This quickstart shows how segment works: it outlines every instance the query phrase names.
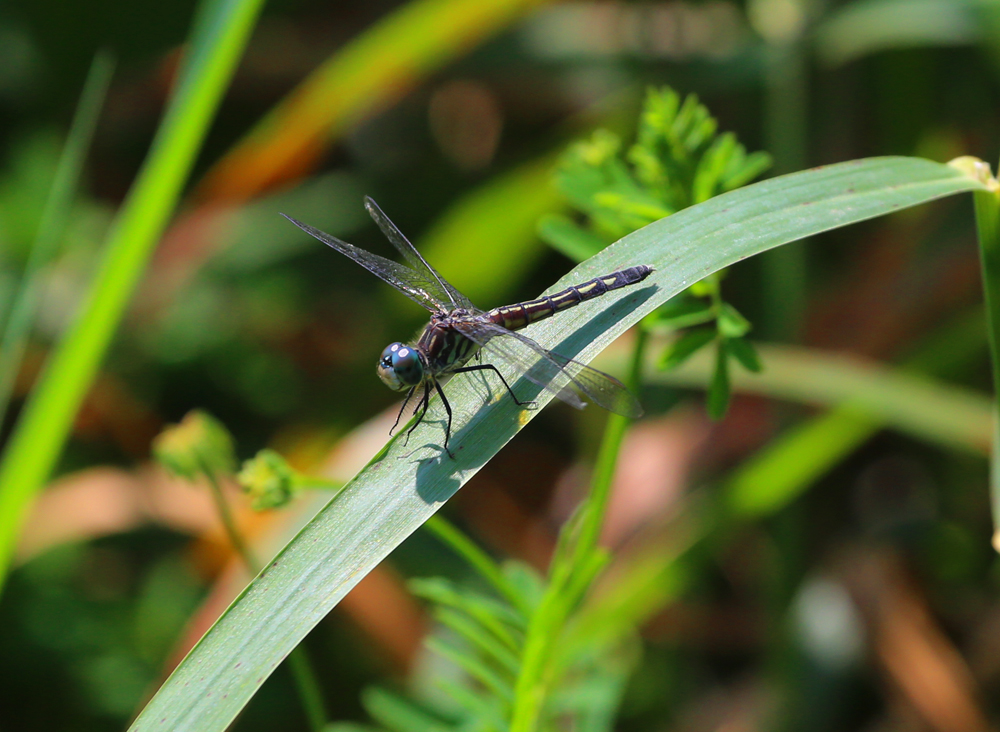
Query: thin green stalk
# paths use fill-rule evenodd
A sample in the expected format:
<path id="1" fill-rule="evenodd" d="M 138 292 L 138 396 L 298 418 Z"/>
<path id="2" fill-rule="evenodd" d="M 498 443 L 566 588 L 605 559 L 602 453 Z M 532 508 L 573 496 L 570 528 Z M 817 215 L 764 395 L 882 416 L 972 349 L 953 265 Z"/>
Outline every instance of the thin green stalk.
<path id="1" fill-rule="evenodd" d="M 784 12 L 799 14 L 803 21 L 782 31 L 773 23 L 781 10 L 766 0 L 756 0 L 757 28 L 765 40 L 764 109 L 764 132 L 767 150 L 773 155 L 775 173 L 782 174 L 805 168 L 807 156 L 808 83 L 804 20 L 807 8 L 804 0 L 790 2 Z M 761 260 L 763 307 L 760 331 L 773 340 L 792 341 L 800 327 L 807 300 L 808 241 L 804 239 L 765 253 Z M 720 381 L 713 383 L 709 391 L 709 408 L 714 418 L 724 411 L 712 397 L 718 397 L 723 390 L 726 394 L 725 405 L 729 402 L 729 371 L 725 366 L 726 347 L 723 342 L 719 347 L 716 375 Z M 766 641 L 765 662 L 772 672 L 785 668 L 786 648 L 779 628 L 772 628 Z M 790 574 L 779 558 L 773 584 L 768 587 L 772 608 L 778 604 Z M 726 384 L 725 390 L 718 388 L 718 384 Z"/>
<path id="2" fill-rule="evenodd" d="M 315 732 L 321 732 L 327 727 L 329 718 L 322 696 L 322 692 L 315 672 L 303 646 L 299 645 L 289 653 L 286 661 L 294 681 L 311 729 Z"/>
<path id="3" fill-rule="evenodd" d="M 613 413 L 608 420 L 594 469 L 590 492 L 577 520 L 563 528 L 563 532 L 573 532 L 573 536 L 557 550 L 551 570 L 549 584 L 538 608 L 530 620 L 525 640 L 521 669 L 516 683 L 510 731 L 515 732 L 533 732 L 538 729 L 554 671 L 553 647 L 564 624 L 575 603 L 583 594 L 601 568 L 603 556 L 598 543 L 623 438 L 631 420 Z M 642 366 L 648 335 L 643 327 L 639 327 L 626 384 L 632 391 L 637 391 L 641 383 Z"/>
<path id="4" fill-rule="evenodd" d="M 0 345 L 0 424 L 4 422 L 11 394 L 37 310 L 41 294 L 41 270 L 53 259 L 65 230 L 70 207 L 78 186 L 83 165 L 113 73 L 115 63 L 110 52 L 101 51 L 94 57 L 55 173 L 36 236 Z"/>
<path id="5" fill-rule="evenodd" d="M 807 57 L 800 37 L 788 39 L 768 39 L 764 48 L 765 60 L 764 130 L 766 149 L 773 155 L 775 175 L 788 173 L 806 168 L 808 93 Z M 760 326 L 763 333 L 772 339 L 785 340 L 790 338 L 798 327 L 806 298 L 807 241 L 800 241 L 764 254 L 761 259 L 763 284 L 761 290 L 765 294 L 764 317 Z"/>
<path id="6" fill-rule="evenodd" d="M 581 567 L 596 548 L 605 515 L 622 442 L 632 420 L 613 413 L 609 417 L 594 469 L 590 494 L 581 523 L 579 536 L 573 550 L 573 566 Z M 633 348 L 632 358 L 624 384 L 635 394 L 641 387 L 643 361 L 649 336 L 645 328 L 640 326 L 636 329 L 636 338 Z"/>
<path id="7" fill-rule="evenodd" d="M 987 330 L 991 356 L 994 389 L 1000 391 L 1000 186 L 988 191 L 978 191 L 973 194 L 974 198 L 977 229 L 980 252 L 982 275 L 987 317 Z"/>
<path id="8" fill-rule="evenodd" d="M 209 126 L 257 19 L 263 0 L 207 0 L 198 11 L 177 84 L 150 153 L 115 222 L 91 284 L 78 310 L 79 315 L 55 350 L 27 404 L 0 463 L 0 588 L 4 580 L 30 502 L 50 473 L 63 448 L 76 413 L 98 369 L 134 289 L 180 195 Z"/>
<path id="9" fill-rule="evenodd" d="M 207 477 L 214 502 L 225 532 L 230 542 L 250 574 L 254 576 L 258 574 L 262 567 L 256 557 L 252 552 L 237 527 L 230 506 L 224 495 L 220 484 L 213 470 L 202 461 L 202 472 Z"/>
<path id="10" fill-rule="evenodd" d="M 988 340 L 990 349 L 995 400 L 1000 401 L 1000 186 L 994 178 L 989 177 L 990 190 L 974 192 L 974 200 L 985 303 L 986 307 Z M 1000 413 L 1000 409 L 995 403 L 995 413 L 990 478 L 991 503 L 994 526 L 993 546 L 1000 552 L 1000 433 L 1000 421 L 995 417 Z"/>
<path id="11" fill-rule="evenodd" d="M 301 644 L 289 653 L 287 663 L 311 728 L 315 732 L 321 732 L 327 724 L 329 719 L 323 702 L 321 689 L 315 671 Z M 256 576 L 260 571 L 262 566 L 250 548 L 236 525 L 231 508 L 223 492 L 214 470 L 201 460 L 202 473 L 207 477 L 214 502 L 228 539 L 251 575 Z"/>

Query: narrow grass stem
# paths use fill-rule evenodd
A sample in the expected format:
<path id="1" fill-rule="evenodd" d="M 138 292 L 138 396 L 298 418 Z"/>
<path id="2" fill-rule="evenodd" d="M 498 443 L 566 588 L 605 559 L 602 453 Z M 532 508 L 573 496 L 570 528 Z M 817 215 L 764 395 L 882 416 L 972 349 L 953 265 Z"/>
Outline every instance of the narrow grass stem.
<path id="1" fill-rule="evenodd" d="M 553 559 L 548 587 L 538 608 L 531 618 L 525 640 L 521 670 L 516 683 L 510 730 L 514 732 L 533 732 L 538 729 L 554 674 L 553 649 L 561 629 L 579 598 L 585 593 L 603 564 L 602 552 L 598 545 L 622 442 L 631 420 L 613 413 L 608 420 L 594 470 L 590 491 L 577 520 L 571 521 L 562 531 L 575 534 L 563 540 Z M 639 388 L 648 334 L 641 325 L 638 329 L 626 385 L 635 392 Z"/>
<path id="2" fill-rule="evenodd" d="M 807 161 L 808 73 L 804 42 L 798 38 L 785 41 L 768 41 L 764 48 L 765 75 L 764 132 L 767 150 L 774 156 L 774 173 L 783 174 L 803 169 Z M 788 340 L 794 333 L 806 301 L 807 241 L 801 241 L 764 254 L 761 260 L 763 284 L 761 290 L 765 297 L 763 317 L 760 328 L 765 335 L 776 340 Z"/>
<path id="3" fill-rule="evenodd" d="M 589 556 L 596 548 L 605 515 L 622 442 L 632 420 L 613 413 L 609 417 L 594 469 L 589 497 L 585 506 L 578 537 L 573 549 L 572 566 L 579 568 L 587 562 Z M 640 325 L 636 330 L 636 338 L 631 361 L 625 384 L 634 394 L 641 386 L 643 361 L 648 337 L 646 329 Z"/>
<path id="4" fill-rule="evenodd" d="M 988 339 L 991 357 L 995 404 L 990 483 L 991 501 L 994 527 L 993 546 L 1000 552 L 1000 433 L 1000 409 L 996 402 L 1000 400 L 1000 187 L 995 179 L 990 178 L 990 190 L 974 192 L 974 200 L 984 296 L 986 306 Z"/>
<path id="5" fill-rule="evenodd" d="M 311 662 L 302 645 L 299 645 L 288 654 L 287 664 L 293 678 L 302 705 L 310 726 L 313 732 L 321 732 L 327 727 L 329 718 L 323 699 L 321 688 Z"/>
<path id="6" fill-rule="evenodd" d="M 303 647 L 299 645 L 288 654 L 287 663 L 305 713 L 313 732 L 321 732 L 329 722 L 317 676 Z M 207 477 L 213 499 L 225 532 L 228 539 L 251 575 L 256 576 L 260 571 L 262 566 L 246 542 L 236 523 L 229 503 L 213 470 L 202 461 L 202 471 Z"/>
<path id="7" fill-rule="evenodd" d="M 989 191 L 978 191 L 974 193 L 975 210 L 987 317 L 987 330 L 991 354 L 993 382 L 995 390 L 1000 390 L 1000 194 L 1000 188 Z"/>
<path id="8" fill-rule="evenodd" d="M 248 546 L 237 526 L 230 506 L 222 490 L 221 485 L 212 469 L 201 460 L 202 471 L 207 477 L 212 497 L 227 537 L 252 577 L 259 573 L 261 569 L 261 565 Z"/>
<path id="9" fill-rule="evenodd" d="M 0 344 L 0 425 L 4 421 L 15 381 L 41 297 L 42 271 L 55 255 L 66 226 L 66 222 L 87 153 L 113 72 L 115 63 L 110 53 L 103 50 L 94 56 L 71 127 L 58 163 L 36 236 Z"/>

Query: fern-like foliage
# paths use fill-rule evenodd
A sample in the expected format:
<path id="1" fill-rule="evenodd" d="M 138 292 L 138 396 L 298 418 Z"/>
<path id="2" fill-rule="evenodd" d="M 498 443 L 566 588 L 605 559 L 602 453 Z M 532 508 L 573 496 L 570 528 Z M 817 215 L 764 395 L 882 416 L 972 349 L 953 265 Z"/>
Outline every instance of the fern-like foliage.
<path id="1" fill-rule="evenodd" d="M 524 657 L 526 632 L 544 597 L 547 581 L 527 565 L 512 561 L 497 566 L 451 525 L 436 517 L 429 526 L 482 572 L 485 563 L 490 564 L 484 576 L 493 587 L 485 589 L 439 577 L 410 580 L 410 591 L 431 603 L 437 627 L 425 644 L 431 655 L 424 661 L 428 673 L 417 673 L 417 683 L 405 694 L 379 688 L 369 689 L 361 699 L 377 729 L 390 732 L 508 732 L 510 726 L 516 683 Z M 568 631 L 559 647 L 558 678 L 551 691 L 540 729 L 555 729 L 572 719 L 573 729 L 601 732 L 610 732 L 627 679 L 639 657 L 630 622 L 591 643 Z M 359 727 L 332 725 L 327 732 L 348 732 Z"/>
<path id="2" fill-rule="evenodd" d="M 540 222 L 540 234 L 551 246 L 580 262 L 623 236 L 654 221 L 752 181 L 772 164 L 769 156 L 761 151 L 749 154 L 732 133 L 718 133 L 718 123 L 693 94 L 683 99 L 673 89 L 649 90 L 634 143 L 625 150 L 619 136 L 600 129 L 589 140 L 574 145 L 562 158 L 557 175 L 557 186 L 581 216 L 582 224 L 568 216 L 552 215 Z M 719 273 L 699 283 L 662 308 L 646 322 L 646 326 L 672 330 L 702 326 L 679 337 L 660 359 L 661 368 L 675 368 L 699 349 L 714 342 L 717 349 L 717 367 L 709 392 L 709 412 L 716 417 L 724 415 L 729 399 L 728 365 L 732 357 L 747 369 L 757 371 L 761 367 L 750 343 L 744 339 L 751 325 L 721 297 Z"/>

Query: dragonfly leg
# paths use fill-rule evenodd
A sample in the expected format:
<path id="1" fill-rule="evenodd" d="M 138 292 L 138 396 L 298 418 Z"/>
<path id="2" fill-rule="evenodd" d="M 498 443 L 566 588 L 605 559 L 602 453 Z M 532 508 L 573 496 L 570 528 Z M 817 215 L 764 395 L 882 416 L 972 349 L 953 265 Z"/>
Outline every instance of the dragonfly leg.
<path id="1" fill-rule="evenodd" d="M 523 402 L 518 399 L 502 374 L 493 364 L 483 364 L 455 369 L 454 373 L 470 372 L 474 371 L 489 370 L 494 371 L 501 380 L 512 398 L 518 406 L 529 406 L 534 405 L 534 401 L 525 401 Z"/>
<path id="2" fill-rule="evenodd" d="M 450 439 L 450 435 L 452 420 L 452 409 L 439 383 L 435 379 L 433 382 L 436 390 L 440 396 L 446 410 L 447 414 L 446 432 L 444 444 L 445 450 L 452 459 L 456 459 L 454 455 L 448 447 L 448 443 Z"/>
<path id="3" fill-rule="evenodd" d="M 407 405 L 410 399 L 418 387 L 414 387 L 409 390 L 399 411 L 392 427 L 389 431 L 390 436 L 397 427 L 402 415 L 405 411 Z"/>
<path id="4" fill-rule="evenodd" d="M 429 407 L 430 388 L 425 385 L 423 394 L 420 399 L 420 403 L 415 410 L 415 414 L 419 409 L 420 413 L 413 425 L 407 430 L 404 442 L 404 446 L 407 445 L 411 434 L 423 420 Z"/>

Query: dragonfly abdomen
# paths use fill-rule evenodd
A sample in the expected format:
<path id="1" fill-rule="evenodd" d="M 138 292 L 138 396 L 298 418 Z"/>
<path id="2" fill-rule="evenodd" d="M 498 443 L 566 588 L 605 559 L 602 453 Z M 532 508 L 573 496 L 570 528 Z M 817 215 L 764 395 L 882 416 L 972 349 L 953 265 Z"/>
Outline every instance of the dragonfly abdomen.
<path id="1" fill-rule="evenodd" d="M 598 297 L 610 291 L 635 284 L 641 281 L 654 271 L 652 267 L 645 265 L 638 265 L 587 281 L 554 294 L 537 299 L 496 308 L 484 314 L 489 320 L 510 330 L 517 330 L 525 327 L 531 323 L 548 318 L 558 312 L 575 306 L 582 302 Z"/>

